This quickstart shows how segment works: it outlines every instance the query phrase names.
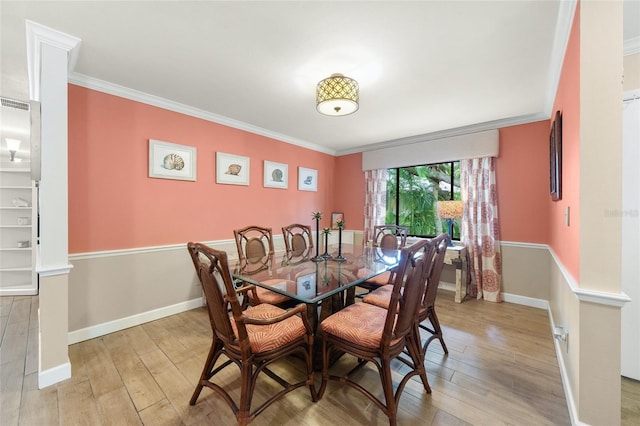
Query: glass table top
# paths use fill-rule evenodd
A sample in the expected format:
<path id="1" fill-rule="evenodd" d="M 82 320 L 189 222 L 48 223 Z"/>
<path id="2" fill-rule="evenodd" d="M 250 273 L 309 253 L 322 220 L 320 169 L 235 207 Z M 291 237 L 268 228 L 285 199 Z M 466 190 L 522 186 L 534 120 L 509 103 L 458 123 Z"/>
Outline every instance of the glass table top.
<path id="1" fill-rule="evenodd" d="M 295 262 L 289 262 L 284 255 L 261 259 L 256 259 L 248 264 L 236 263 L 232 270 L 232 274 L 234 278 L 283 294 L 304 303 L 313 304 L 394 268 L 399 264 L 401 251 L 347 244 L 343 244 L 341 253 L 345 260 L 339 261 L 335 259 L 338 255 L 338 246 L 331 246 L 328 252 L 332 257 L 317 261 L 308 260 Z"/>

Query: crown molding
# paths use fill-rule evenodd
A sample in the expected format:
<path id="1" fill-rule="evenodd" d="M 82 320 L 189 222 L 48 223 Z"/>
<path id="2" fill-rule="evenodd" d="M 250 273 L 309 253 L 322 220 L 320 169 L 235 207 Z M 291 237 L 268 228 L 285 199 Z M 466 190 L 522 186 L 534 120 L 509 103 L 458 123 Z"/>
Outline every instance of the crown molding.
<path id="1" fill-rule="evenodd" d="M 577 5 L 577 1 L 573 0 L 569 1 L 563 1 L 559 2 L 559 8 L 552 48 L 548 76 L 547 92 L 545 98 L 544 111 L 547 117 L 551 117 L 552 111 L 556 96 L 560 79 L 565 55 Z"/>
<path id="2" fill-rule="evenodd" d="M 40 86 L 42 45 L 45 44 L 64 50 L 68 52 L 68 70 L 72 71 L 75 67 L 77 61 L 81 39 L 26 19 L 27 62 L 29 82 L 30 100 L 40 101 Z"/>
<path id="3" fill-rule="evenodd" d="M 525 124 L 548 119 L 549 115 L 538 113 L 514 117 L 482 123 L 426 134 L 382 142 L 350 149 L 336 151 L 316 144 L 295 138 L 246 123 L 166 99 L 78 73 L 70 73 L 69 78 L 69 83 L 101 92 L 165 109 L 249 132 L 308 149 L 335 156 L 339 156 L 382 148 L 432 140 L 489 130 L 521 124 Z"/>
<path id="4" fill-rule="evenodd" d="M 234 128 L 312 150 L 331 155 L 337 155 L 334 150 L 306 141 L 289 136 L 233 119 L 209 112 L 170 100 L 95 78 L 78 73 L 71 73 L 69 76 L 69 83 L 90 89 L 157 107 Z"/>
<path id="5" fill-rule="evenodd" d="M 629 39 L 624 41 L 623 44 L 623 55 L 626 56 L 638 53 L 640 53 L 640 37 L 636 37 L 636 38 Z"/>

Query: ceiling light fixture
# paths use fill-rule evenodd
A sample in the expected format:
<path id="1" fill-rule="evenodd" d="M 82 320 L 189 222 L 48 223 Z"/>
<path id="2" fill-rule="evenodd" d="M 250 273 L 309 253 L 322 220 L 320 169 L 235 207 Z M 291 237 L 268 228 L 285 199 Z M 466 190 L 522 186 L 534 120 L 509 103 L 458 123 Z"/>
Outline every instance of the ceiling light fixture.
<path id="1" fill-rule="evenodd" d="M 337 73 L 327 78 L 320 81 L 317 86 L 316 95 L 317 111 L 324 115 L 337 116 L 342 116 L 354 113 L 359 109 L 359 86 L 356 80 Z"/>
<path id="2" fill-rule="evenodd" d="M 17 139 L 5 138 L 5 141 L 7 145 L 7 147 L 10 153 L 10 161 L 13 162 L 16 160 L 15 157 L 16 153 L 19 149 L 21 142 L 21 141 Z"/>

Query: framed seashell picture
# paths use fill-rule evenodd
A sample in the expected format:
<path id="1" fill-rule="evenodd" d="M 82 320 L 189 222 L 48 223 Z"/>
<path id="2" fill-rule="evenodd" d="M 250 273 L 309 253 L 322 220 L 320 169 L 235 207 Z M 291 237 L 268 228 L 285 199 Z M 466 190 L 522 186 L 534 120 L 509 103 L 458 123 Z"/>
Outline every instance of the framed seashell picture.
<path id="1" fill-rule="evenodd" d="M 249 185 L 250 167 L 250 158 L 221 152 L 216 152 L 216 183 L 220 184 Z"/>
<path id="2" fill-rule="evenodd" d="M 288 189 L 288 165 L 286 164 L 273 162 L 264 160 L 264 187 L 273 188 Z"/>
<path id="3" fill-rule="evenodd" d="M 318 191 L 318 170 L 302 167 L 298 167 L 298 190 L 305 191 Z"/>
<path id="4" fill-rule="evenodd" d="M 196 181 L 196 166 L 197 162 L 196 155 L 196 148 L 157 140 L 149 139 L 149 177 L 156 178 Z"/>

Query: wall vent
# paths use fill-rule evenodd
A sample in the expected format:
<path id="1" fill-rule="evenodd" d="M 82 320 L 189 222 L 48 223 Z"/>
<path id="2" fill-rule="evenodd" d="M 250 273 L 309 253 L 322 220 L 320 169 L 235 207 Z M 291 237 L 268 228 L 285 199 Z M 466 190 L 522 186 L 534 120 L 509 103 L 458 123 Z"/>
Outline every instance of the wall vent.
<path id="1" fill-rule="evenodd" d="M 3 98 L 0 98 L 2 106 L 21 110 L 28 111 L 30 110 L 30 105 L 27 103 L 7 98 L 1 97 Z"/>

